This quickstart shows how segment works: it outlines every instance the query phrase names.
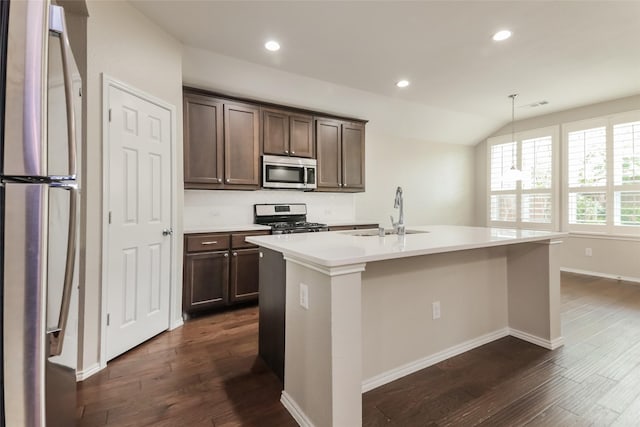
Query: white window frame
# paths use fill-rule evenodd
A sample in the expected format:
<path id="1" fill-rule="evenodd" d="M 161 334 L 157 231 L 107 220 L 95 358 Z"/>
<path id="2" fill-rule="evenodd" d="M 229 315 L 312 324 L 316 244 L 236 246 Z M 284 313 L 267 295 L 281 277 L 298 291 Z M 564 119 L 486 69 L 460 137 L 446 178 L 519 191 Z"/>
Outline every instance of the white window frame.
<path id="1" fill-rule="evenodd" d="M 487 185 L 487 205 L 486 210 L 487 226 L 505 228 L 519 228 L 558 231 L 560 222 L 559 217 L 559 167 L 560 163 L 559 158 L 560 151 L 559 147 L 560 127 L 556 125 L 547 127 L 518 132 L 514 134 L 501 135 L 487 139 L 486 181 Z M 523 190 L 521 181 L 517 181 L 515 190 L 507 190 L 491 191 L 491 146 L 514 142 L 517 143 L 516 167 L 522 171 L 522 141 L 539 138 L 551 136 L 552 142 L 552 178 L 551 189 L 544 192 L 550 191 L 552 203 L 551 212 L 551 223 L 522 222 L 522 195 L 540 193 L 540 190 L 531 189 Z M 491 196 L 500 194 L 516 194 L 516 221 L 491 221 Z"/>
<path id="2" fill-rule="evenodd" d="M 614 184 L 614 152 L 613 127 L 619 124 L 640 121 L 640 109 L 628 112 L 572 122 L 562 124 L 562 156 L 563 160 L 562 167 L 562 226 L 564 231 L 592 234 L 619 236 L 640 236 L 640 226 L 631 226 L 615 225 L 614 216 L 614 195 L 616 191 L 640 191 L 640 184 L 622 186 Z M 569 224 L 569 207 L 570 193 L 568 176 L 569 172 L 568 143 L 568 133 L 597 127 L 606 127 L 606 185 L 604 189 L 606 196 L 606 224 Z M 582 192 L 601 192 L 603 187 L 581 187 Z"/>

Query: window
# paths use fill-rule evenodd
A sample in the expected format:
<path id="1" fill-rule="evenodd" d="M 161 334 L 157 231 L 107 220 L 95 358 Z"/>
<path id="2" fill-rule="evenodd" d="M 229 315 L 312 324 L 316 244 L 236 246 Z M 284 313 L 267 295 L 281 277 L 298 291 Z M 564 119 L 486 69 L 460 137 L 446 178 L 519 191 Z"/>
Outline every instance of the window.
<path id="1" fill-rule="evenodd" d="M 611 117 L 591 120 L 563 125 L 566 142 L 566 229 L 570 231 L 587 231 L 614 234 L 640 234 L 640 112 L 633 112 Z"/>
<path id="2" fill-rule="evenodd" d="M 613 167 L 614 181 L 613 185 L 614 197 L 614 226 L 640 226 L 640 121 L 613 125 Z"/>
<path id="3" fill-rule="evenodd" d="M 489 225 L 494 226 L 551 229 L 557 229 L 556 199 L 557 187 L 553 176 L 557 173 L 555 150 L 557 151 L 558 127 L 551 127 L 514 135 L 516 140 L 511 142 L 511 135 L 488 139 L 490 192 L 489 211 Z M 520 170 L 520 174 L 515 169 Z"/>
<path id="4" fill-rule="evenodd" d="M 568 224 L 606 224 L 606 188 L 607 184 L 606 167 L 606 127 L 599 126 L 593 128 L 568 132 L 567 138 L 568 152 L 568 183 L 569 193 Z"/>

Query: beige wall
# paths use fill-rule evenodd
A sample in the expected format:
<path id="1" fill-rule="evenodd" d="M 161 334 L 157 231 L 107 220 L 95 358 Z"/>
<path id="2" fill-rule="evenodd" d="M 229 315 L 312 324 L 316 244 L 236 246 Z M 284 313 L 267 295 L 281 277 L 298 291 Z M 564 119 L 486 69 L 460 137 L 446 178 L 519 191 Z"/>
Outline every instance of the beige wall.
<path id="1" fill-rule="evenodd" d="M 356 219 L 375 221 L 390 227 L 389 214 L 394 214 L 393 201 L 396 186 L 401 185 L 404 189 L 407 224 L 461 224 L 470 225 L 473 221 L 473 187 L 474 147 L 446 144 L 450 138 L 444 133 L 431 132 L 431 128 L 443 128 L 430 123 L 431 113 L 429 107 L 301 76 L 185 46 L 183 54 L 183 77 L 185 84 L 239 96 L 369 120 L 366 130 L 366 193 L 354 195 Z M 461 115 L 461 121 L 478 119 Z"/>
<path id="2" fill-rule="evenodd" d="M 87 127 L 86 170 L 83 195 L 86 201 L 86 235 L 83 243 L 86 251 L 82 274 L 84 278 L 83 353 L 79 366 L 81 371 L 94 368 L 99 358 L 100 332 L 102 232 L 102 73 L 125 83 L 175 106 L 177 113 L 177 158 L 179 190 L 175 189 L 178 196 L 178 206 L 182 206 L 182 169 L 181 44 L 143 16 L 126 2 L 89 0 L 88 5 L 89 17 L 87 27 L 88 56 L 87 61 Z M 182 257 L 177 255 L 174 265 L 181 271 Z M 178 255 L 182 253 L 182 243 L 179 239 Z M 179 217 L 177 222 L 181 228 L 182 221 Z"/>
<path id="3" fill-rule="evenodd" d="M 368 263 L 362 275 L 362 323 L 363 379 L 365 381 L 404 365 L 412 363 L 470 340 L 505 329 L 509 326 L 507 298 L 507 259 L 504 247 L 470 250 Z M 441 319 L 432 320 L 432 304 L 435 300 L 441 303 Z"/>
<path id="4" fill-rule="evenodd" d="M 630 240 L 611 238 L 605 239 L 573 235 L 565 239 L 565 243 L 558 252 L 561 268 L 577 270 L 616 277 L 620 276 L 640 281 L 640 269 L 639 258 L 640 239 Z M 640 95 L 618 99 L 515 122 L 514 131 L 518 132 L 602 116 L 640 109 Z M 486 226 L 487 222 L 487 212 L 486 139 L 475 145 L 475 197 L 474 201 L 475 217 L 475 225 Z M 511 126 L 507 125 L 489 136 L 495 136 L 507 134 L 511 131 Z M 585 256 L 585 248 L 593 248 L 593 257 Z"/>
<path id="5" fill-rule="evenodd" d="M 580 235 L 573 235 L 564 240 L 559 252 L 560 266 L 566 270 L 577 272 L 592 273 L 613 278 L 640 282 L 640 239 L 630 239 L 595 237 Z M 592 256 L 586 256 L 586 248 L 591 248 Z"/>

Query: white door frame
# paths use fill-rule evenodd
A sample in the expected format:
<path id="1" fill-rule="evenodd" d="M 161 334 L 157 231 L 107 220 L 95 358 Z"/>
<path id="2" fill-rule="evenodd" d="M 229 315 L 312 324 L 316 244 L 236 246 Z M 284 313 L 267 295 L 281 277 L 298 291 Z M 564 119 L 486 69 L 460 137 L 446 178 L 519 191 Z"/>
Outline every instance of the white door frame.
<path id="1" fill-rule="evenodd" d="M 102 74 L 102 134 L 103 150 L 102 154 L 103 174 L 102 203 L 102 260 L 100 344 L 99 354 L 100 369 L 106 367 L 107 325 L 108 279 L 109 273 L 108 268 L 109 238 L 108 240 L 109 214 L 110 169 L 109 158 L 110 147 L 109 132 L 109 108 L 110 104 L 109 91 L 111 87 L 124 91 L 169 111 L 170 115 L 170 143 L 171 147 L 170 172 L 171 194 L 170 198 L 171 208 L 171 229 L 175 232 L 177 228 L 177 177 L 175 161 L 177 157 L 176 110 L 175 106 L 103 73 Z M 175 263 L 177 259 L 177 235 L 175 234 L 171 237 L 170 250 L 170 284 L 169 307 L 169 330 L 175 329 L 183 324 L 181 309 L 182 285 L 177 276 L 177 269 Z"/>

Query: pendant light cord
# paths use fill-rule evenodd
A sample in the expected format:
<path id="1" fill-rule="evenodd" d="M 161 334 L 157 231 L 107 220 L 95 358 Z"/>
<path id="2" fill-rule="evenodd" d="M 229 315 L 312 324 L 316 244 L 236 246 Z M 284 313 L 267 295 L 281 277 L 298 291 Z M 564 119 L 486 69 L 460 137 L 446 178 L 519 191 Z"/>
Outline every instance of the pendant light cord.
<path id="1" fill-rule="evenodd" d="M 519 95 L 517 94 L 512 94 L 508 96 L 511 98 L 512 104 L 511 130 L 512 141 L 511 141 L 514 145 L 513 149 L 512 150 L 512 169 L 517 169 L 515 164 L 516 162 L 516 157 L 515 150 L 517 145 L 515 141 L 514 120 L 515 122 L 515 98 Z"/>

